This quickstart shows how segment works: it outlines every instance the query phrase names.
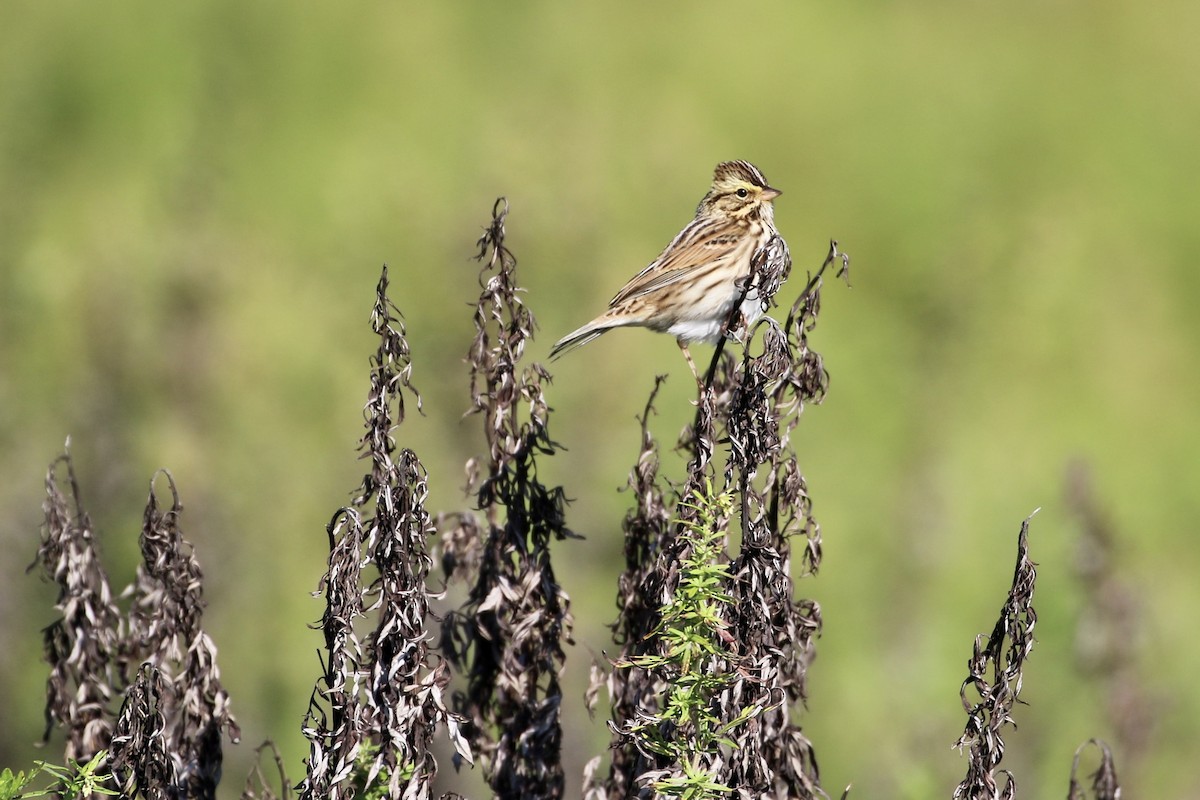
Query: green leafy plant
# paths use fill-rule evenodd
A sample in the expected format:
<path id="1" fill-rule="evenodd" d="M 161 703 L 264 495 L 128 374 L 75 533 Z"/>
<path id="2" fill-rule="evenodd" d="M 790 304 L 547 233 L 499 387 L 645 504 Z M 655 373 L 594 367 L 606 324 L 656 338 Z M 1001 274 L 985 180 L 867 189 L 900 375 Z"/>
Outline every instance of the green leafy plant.
<path id="1" fill-rule="evenodd" d="M 100 768 L 108 762 L 108 753 L 100 750 L 85 765 L 71 759 L 66 767 L 59 766 L 42 761 L 35 761 L 35 768 L 27 774 L 22 771 L 15 773 L 6 768 L 0 774 L 0 800 L 15 800 L 26 798 L 56 795 L 66 800 L 72 800 L 100 795 L 116 796 L 121 793 L 106 787 L 113 779 L 112 773 L 101 773 Z M 54 778 L 54 782 L 45 788 L 26 792 L 26 788 L 42 772 Z"/>
<path id="2" fill-rule="evenodd" d="M 387 768 L 379 769 L 377 776 L 375 765 L 379 762 L 380 746 L 370 742 L 364 742 L 360 747 L 348 780 L 354 800 L 386 800 L 391 796 L 389 786 L 393 773 Z M 416 770 L 413 764 L 397 766 L 397 776 L 401 784 L 407 784 L 414 777 Z"/>
<path id="3" fill-rule="evenodd" d="M 717 493 L 709 482 L 705 490 L 681 505 L 695 512 L 693 517 L 679 522 L 687 553 L 681 561 L 678 587 L 670 601 L 661 609 L 661 622 L 652 635 L 659 641 L 659 649 L 617 663 L 617 667 L 642 669 L 656 674 L 666 688 L 659 712 L 638 714 L 640 718 L 625 730 L 642 753 L 660 757 L 665 768 L 644 773 L 643 777 L 659 794 L 691 800 L 716 797 L 731 790 L 718 779 L 721 747 L 737 748 L 729 733 L 763 711 L 761 705 L 744 708 L 730 720 L 722 719 L 720 695 L 735 678 L 740 660 L 726 620 L 731 597 L 724 590 L 730 579 L 729 563 L 722 563 L 728 522 L 735 510 L 735 496 L 730 492 Z"/>
<path id="4" fill-rule="evenodd" d="M 0 774 L 0 800 L 14 800 L 22 796 L 22 791 L 36 774 L 36 770 L 28 774 L 22 771 L 14 772 L 6 767 Z"/>

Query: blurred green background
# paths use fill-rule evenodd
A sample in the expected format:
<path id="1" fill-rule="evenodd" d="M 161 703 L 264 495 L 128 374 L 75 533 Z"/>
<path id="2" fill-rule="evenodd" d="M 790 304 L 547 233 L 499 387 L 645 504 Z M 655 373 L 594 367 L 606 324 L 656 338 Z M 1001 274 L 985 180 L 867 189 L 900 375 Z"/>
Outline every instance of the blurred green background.
<path id="1" fill-rule="evenodd" d="M 1200 7 L 1184 0 L 1021 0 L 1015 3 L 498 4 L 10 3 L 0 5 L 0 584 L 0 766 L 61 757 L 58 740 L 42 751 L 40 629 L 52 620 L 53 589 L 23 571 L 36 551 L 44 470 L 69 436 L 114 585 L 130 578 L 149 477 L 160 465 L 173 469 L 185 502 L 184 530 L 205 569 L 209 629 L 245 740 L 228 750 L 223 797 L 237 797 L 255 745 L 267 736 L 280 742 L 293 778 L 302 777 L 300 723 L 318 667 L 315 587 L 323 568 L 324 524 L 357 484 L 373 286 L 385 261 L 407 323 L 426 412 L 399 431 L 431 470 L 434 509 L 462 507 L 463 460 L 482 451 L 478 419 L 462 419 L 477 265 L 468 259 L 496 196 L 510 198 L 509 241 L 541 331 L 528 356 L 544 361 L 552 341 L 588 319 L 688 221 L 718 160 L 750 159 L 784 192 L 776 212 L 801 274 L 819 264 L 832 237 L 853 255 L 853 289 L 830 281 L 814 341 L 833 377 L 827 402 L 806 412 L 796 439 L 826 540 L 823 572 L 797 589 L 821 602 L 826 625 L 802 722 L 816 747 L 827 789 L 872 798 L 948 797 L 966 765 L 951 748 L 965 720 L 957 694 L 975 634 L 990 630 L 1011 578 L 1019 522 L 1034 509 L 1032 555 L 1040 564 L 1038 637 L 1006 759 L 1025 797 L 1063 797 L 1073 748 L 1092 735 L 1117 741 L 1105 682 L 1083 674 L 1076 655 L 1084 597 L 1075 569 L 1080 527 L 1062 498 L 1067 463 L 1085 459 L 1116 532 L 1119 575 L 1137 600 L 1138 628 L 1128 647 L 1138 706 L 1155 722 L 1143 751 L 1115 753 L 1130 797 L 1196 797 L 1194 757 L 1200 742 L 1198 659 L 1200 471 L 1200 224 L 1200 51 L 1194 46 Z M 542 463 L 544 480 L 566 485 L 580 541 L 559 547 L 558 572 L 578 615 L 565 724 L 571 797 L 583 763 L 608 742 L 602 719 L 588 720 L 580 699 L 589 661 L 606 648 L 621 554 L 622 483 L 639 445 L 634 421 L 657 372 L 671 373 L 653 426 L 668 448 L 689 416 L 690 377 L 671 339 L 635 330 L 613 333 L 554 365 L 552 433 L 570 450 Z M 803 285 L 795 276 L 782 295 L 788 304 Z"/>

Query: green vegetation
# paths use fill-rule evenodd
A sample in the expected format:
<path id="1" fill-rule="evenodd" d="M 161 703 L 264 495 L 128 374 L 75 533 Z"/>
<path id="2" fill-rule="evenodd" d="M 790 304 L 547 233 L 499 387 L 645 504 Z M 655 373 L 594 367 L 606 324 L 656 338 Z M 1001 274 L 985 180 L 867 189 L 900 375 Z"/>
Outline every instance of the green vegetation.
<path id="1" fill-rule="evenodd" d="M 659 672 L 668 688 L 661 704 L 662 711 L 631 725 L 628 732 L 644 749 L 667 758 L 678 769 L 651 784 L 662 796 L 693 799 L 722 797 L 731 790 L 720 782 L 711 762 L 719 756 L 718 746 L 737 747 L 729 732 L 762 709 L 751 706 L 728 723 L 714 713 L 715 700 L 733 679 L 730 663 L 734 654 L 727 643 L 729 637 L 724 607 L 734 600 L 722 591 L 730 577 L 728 565 L 720 562 L 726 545 L 727 526 L 735 508 L 732 493 L 717 494 L 711 487 L 687 504 L 696 514 L 695 520 L 679 520 L 687 558 L 680 564 L 679 584 L 671 600 L 661 611 L 661 621 L 653 636 L 662 640 L 662 652 L 637 656 L 616 666 Z"/>
<path id="2" fill-rule="evenodd" d="M 75 800 L 96 796 L 116 796 L 120 793 L 104 786 L 112 778 L 111 774 L 100 771 L 109 759 L 107 751 L 98 751 L 85 765 L 71 760 L 66 768 L 42 761 L 34 761 L 35 767 L 28 773 L 21 771 L 14 773 L 8 767 L 0 771 L 0 800 L 13 800 L 54 795 L 62 800 Z M 33 790 L 28 787 L 43 773 L 52 778 L 52 783 L 45 788 Z"/>

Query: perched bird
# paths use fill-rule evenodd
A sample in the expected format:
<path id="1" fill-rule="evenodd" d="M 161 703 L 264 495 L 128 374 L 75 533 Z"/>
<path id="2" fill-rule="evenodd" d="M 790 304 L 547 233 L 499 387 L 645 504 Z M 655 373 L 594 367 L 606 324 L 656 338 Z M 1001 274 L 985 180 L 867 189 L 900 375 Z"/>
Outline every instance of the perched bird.
<path id="1" fill-rule="evenodd" d="M 782 193 L 769 185 L 761 172 L 752 164 L 741 160 L 719 163 L 715 170 L 711 187 L 697 207 L 695 218 L 686 225 L 655 260 L 628 282 L 610 302 L 607 311 L 555 343 L 550 355 L 551 359 L 587 343 L 615 327 L 640 326 L 675 336 L 694 374 L 695 368 L 686 346 L 693 342 L 717 343 L 735 303 L 742 297 L 754 253 L 776 236 L 772 201 Z M 762 301 L 755 290 L 748 291 L 740 309 L 748 325 L 764 313 Z"/>

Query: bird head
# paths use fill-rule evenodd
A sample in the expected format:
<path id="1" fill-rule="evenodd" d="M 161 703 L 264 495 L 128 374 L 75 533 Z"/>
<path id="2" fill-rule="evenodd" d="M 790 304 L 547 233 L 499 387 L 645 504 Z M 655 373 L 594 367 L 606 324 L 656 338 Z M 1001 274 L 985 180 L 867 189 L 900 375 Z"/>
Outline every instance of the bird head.
<path id="1" fill-rule="evenodd" d="M 764 213 L 770 213 L 770 203 L 781 194 L 780 190 L 771 187 L 758 169 L 750 163 L 743 161 L 730 161 L 717 164 L 711 188 L 698 207 L 697 213 L 741 219 L 749 219 Z"/>

